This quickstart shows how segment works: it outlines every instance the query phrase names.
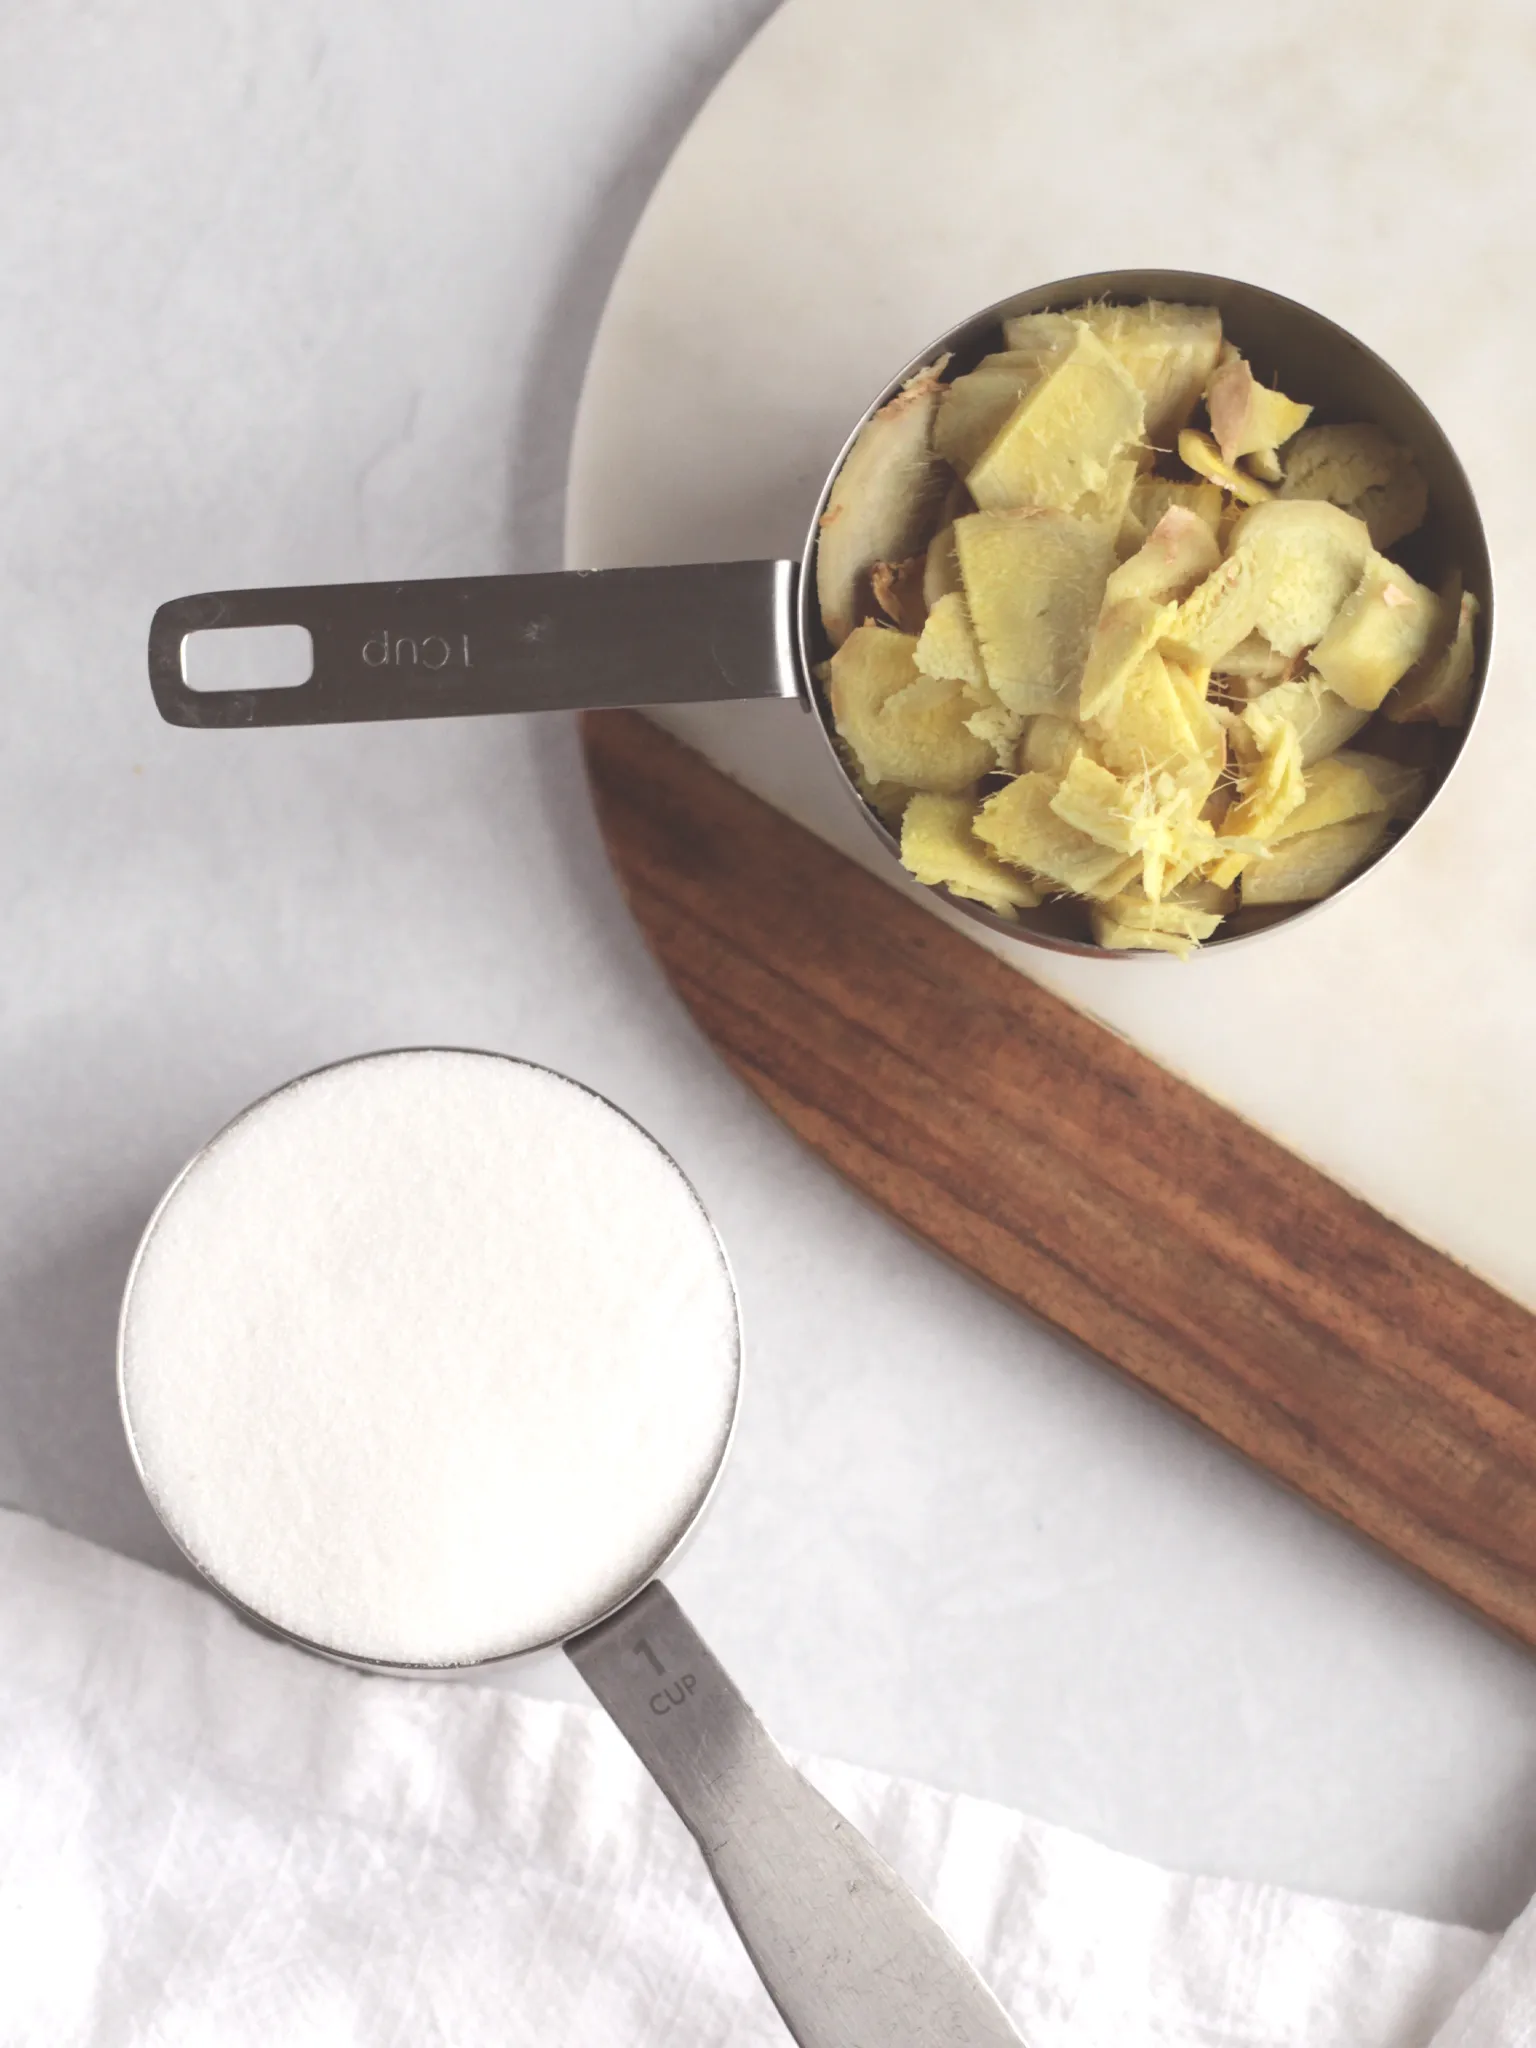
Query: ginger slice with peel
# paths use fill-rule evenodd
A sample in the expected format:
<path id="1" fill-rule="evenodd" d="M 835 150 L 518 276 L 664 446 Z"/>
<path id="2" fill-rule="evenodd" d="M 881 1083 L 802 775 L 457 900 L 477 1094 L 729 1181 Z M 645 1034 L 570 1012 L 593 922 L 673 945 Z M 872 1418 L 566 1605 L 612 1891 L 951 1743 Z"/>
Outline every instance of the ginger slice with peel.
<path id="1" fill-rule="evenodd" d="M 1463 591 L 1455 607 L 1456 626 L 1449 644 L 1408 674 L 1385 702 L 1385 716 L 1395 723 L 1431 722 L 1452 729 L 1465 723 L 1471 698 L 1475 666 L 1474 627 L 1480 608 L 1475 594 Z"/>
<path id="2" fill-rule="evenodd" d="M 862 427 L 838 473 L 819 524 L 817 543 L 817 594 L 824 627 L 834 649 L 840 647 L 861 619 L 869 575 L 876 563 L 904 561 L 925 544 L 947 473 L 931 446 L 932 427 L 942 391 L 940 363 L 918 373 Z"/>
<path id="3" fill-rule="evenodd" d="M 1424 805 L 1430 776 L 1424 768 L 1361 750 L 1341 749 L 1331 757 L 1332 762 L 1364 777 L 1369 781 L 1390 817 L 1397 821 L 1405 821 L 1416 815 Z M 1312 778 L 1309 774 L 1309 799 L 1312 792 Z"/>
<path id="4" fill-rule="evenodd" d="M 1190 483 L 1140 472 L 1133 485 L 1118 544 L 1122 557 L 1135 552 L 1169 509 L 1176 507 L 1192 513 L 1208 526 L 1212 536 L 1216 537 L 1224 503 L 1223 494 L 1218 486 L 1203 480 Z"/>
<path id="5" fill-rule="evenodd" d="M 1110 605 L 1136 596 L 1156 604 L 1182 600 L 1218 566 L 1221 556 L 1213 531 L 1195 512 L 1176 505 L 1170 506 L 1136 552 L 1111 573 L 1106 586 L 1105 603 Z"/>
<path id="6" fill-rule="evenodd" d="M 953 797 L 924 793 L 913 796 L 907 804 L 901 820 L 900 857 L 907 870 L 921 883 L 948 888 L 951 894 L 980 903 L 1000 916 L 1014 919 L 1019 908 L 1035 907 L 1041 900 L 1040 890 L 1023 874 L 992 857 L 971 829 L 975 807 L 970 797 Z"/>
<path id="7" fill-rule="evenodd" d="M 1261 564 L 1255 556 L 1240 550 L 1218 565 L 1181 603 L 1161 638 L 1164 650 L 1192 667 L 1214 668 L 1224 656 L 1252 633 L 1268 592 Z"/>
<path id="8" fill-rule="evenodd" d="M 1242 457 L 1255 457 L 1259 475 L 1269 474 L 1271 481 L 1278 481 L 1282 470 L 1274 459 L 1278 450 L 1306 425 L 1313 409 L 1259 383 L 1245 357 L 1233 350 L 1212 373 L 1205 394 L 1212 432 L 1224 464 L 1235 465 Z"/>
<path id="9" fill-rule="evenodd" d="M 1437 597 L 1387 557 L 1373 551 L 1358 582 L 1311 653 L 1312 666 L 1329 688 L 1348 703 L 1373 712 L 1391 690 L 1425 654 L 1437 632 L 1441 615 Z"/>
<path id="10" fill-rule="evenodd" d="M 1391 823 L 1385 812 L 1377 812 L 1295 836 L 1251 863 L 1241 878 L 1241 899 L 1244 907 L 1312 902 L 1328 896 L 1386 845 Z"/>
<path id="11" fill-rule="evenodd" d="M 1286 448 L 1280 493 L 1283 498 L 1326 499 L 1365 522 L 1374 545 L 1384 551 L 1421 525 L 1428 508 L 1428 487 L 1411 453 L 1373 423 L 1307 427 Z"/>
<path id="12" fill-rule="evenodd" d="M 1362 522 L 1323 501 L 1273 500 L 1245 511 L 1234 526 L 1231 541 L 1233 555 L 1251 555 L 1264 593 L 1253 624 L 1278 654 L 1293 657 L 1320 640 L 1361 578 L 1372 553 L 1369 533 Z"/>
<path id="13" fill-rule="evenodd" d="M 1178 436 L 1178 452 L 1181 460 L 1198 476 L 1204 478 L 1244 504 L 1258 505 L 1275 495 L 1268 485 L 1224 460 L 1214 438 L 1199 430 L 1186 428 Z"/>
<path id="14" fill-rule="evenodd" d="M 894 782 L 915 789 L 957 795 L 993 768 L 993 750 L 965 728 L 969 708 L 960 682 L 920 675 L 913 662 L 914 638 L 867 623 L 856 628 L 826 666 L 827 684 L 837 730 L 857 759 L 861 773 L 872 783 Z"/>

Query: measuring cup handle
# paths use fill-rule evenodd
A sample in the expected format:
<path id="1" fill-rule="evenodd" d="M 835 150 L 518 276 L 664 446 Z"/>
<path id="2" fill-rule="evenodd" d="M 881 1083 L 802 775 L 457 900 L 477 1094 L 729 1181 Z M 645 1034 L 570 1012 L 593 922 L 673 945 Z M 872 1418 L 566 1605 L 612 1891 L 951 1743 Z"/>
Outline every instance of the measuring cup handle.
<path id="1" fill-rule="evenodd" d="M 768 1991 L 799 2048 L 859 2048 L 921 2042 L 955 2048 L 1019 2048 L 1020 2038 L 994 1997 L 918 1900 L 845 1819 L 789 1764 L 668 1592 L 653 1582 L 611 1618 L 566 1644 L 568 1655 L 699 1843 L 718 1891 Z"/>
<path id="2" fill-rule="evenodd" d="M 792 626 L 797 567 L 786 560 L 218 592 L 177 598 L 156 610 L 149 637 L 149 673 L 156 705 L 167 722 L 188 727 L 223 728 L 672 704 L 800 695 Z M 198 691 L 185 680 L 184 645 L 193 632 L 292 624 L 308 629 L 313 645 L 313 673 L 297 687 Z"/>

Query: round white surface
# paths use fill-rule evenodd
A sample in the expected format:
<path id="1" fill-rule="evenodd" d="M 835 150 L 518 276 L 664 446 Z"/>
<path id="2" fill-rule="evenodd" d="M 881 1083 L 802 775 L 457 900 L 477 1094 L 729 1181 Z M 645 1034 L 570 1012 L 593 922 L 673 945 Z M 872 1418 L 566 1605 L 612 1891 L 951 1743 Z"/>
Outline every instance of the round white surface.
<path id="1" fill-rule="evenodd" d="M 635 1124 L 597 1096 L 542 1068 L 476 1053 L 419 1050 L 352 1061 L 291 1084 L 236 1118 L 177 1180 L 148 1230 L 124 1301 L 120 1383 L 131 1439 L 151 1499 L 193 1562 L 239 1603 L 310 1645 L 364 1661 L 421 1666 L 463 1664 L 550 1644 L 594 1623 L 643 1585 L 681 1540 L 709 1493 L 729 1443 L 740 1375 L 733 1286 L 710 1221 L 674 1162 Z"/>
<path id="2" fill-rule="evenodd" d="M 639 227 L 608 306 L 583 397 L 572 472 L 567 557 L 579 566 L 800 553 L 810 509 L 841 440 L 886 379 L 941 329 L 1024 286 L 1118 265 L 1183 267 L 1251 278 L 1323 310 L 1384 354 L 1438 414 L 1469 469 L 1489 530 L 1502 623 L 1487 704 L 1455 780 L 1401 853 L 1334 907 L 1267 942 L 1157 973 L 1048 957 L 999 936 L 993 950 L 1106 1020 L 1407 1225 L 1536 1308 L 1536 1090 L 1528 1085 L 1529 1017 L 1536 1008 L 1536 923 L 1529 890 L 1536 696 L 1523 687 L 1519 651 L 1536 626 L 1536 547 L 1528 452 L 1536 436 L 1536 393 L 1524 365 L 1536 310 L 1527 216 L 1536 163 L 1527 111 L 1536 76 L 1530 16 L 1519 0 L 1488 0 L 1472 40 L 1464 9 L 1436 0 L 1402 10 L 1305 0 L 1280 12 L 1195 0 L 1176 14 L 1103 0 L 1053 10 L 989 0 L 789 0 L 722 86 L 672 163 Z M 824 750 L 789 706 L 668 713 L 666 721 L 742 780 L 890 879 L 889 865 L 849 811 Z"/>
<path id="3" fill-rule="evenodd" d="M 1536 623 L 1536 524 L 1528 513 L 1536 399 L 1525 365 L 1536 309 L 1526 214 L 1536 168 L 1536 37 L 1520 0 L 1490 0 L 1473 23 L 1451 0 L 1267 10 L 1199 0 L 1174 12 L 1098 0 L 1059 9 L 991 0 L 787 0 L 714 94 L 660 182 L 619 272 L 589 368 L 575 438 L 566 533 L 573 567 L 798 554 L 819 488 L 847 430 L 898 365 L 959 316 L 1027 284 L 1117 265 L 1166 265 L 1246 276 L 1318 307 L 1384 354 L 1437 413 L 1468 469 L 1489 529 L 1501 623 L 1489 700 L 1456 778 L 1409 846 L 1346 900 L 1261 946 L 1144 972 L 996 944 L 1000 955 L 1095 1013 L 1427 1237 L 1536 1306 L 1536 1103 L 1526 1053 L 1536 993 L 1536 928 L 1526 878 L 1536 698 L 1524 690 L 1518 652 Z M 889 1525 L 872 1520 L 862 1491 L 828 1502 L 823 1520 L 843 1570 L 839 1740 L 948 1782 L 989 1789 L 1161 1858 L 1472 1917 L 1522 1901 L 1536 1876 L 1536 1838 L 1522 1818 L 1528 1747 L 1515 1700 L 1536 1698 L 1530 1663 L 1342 1532 L 1309 1515 L 1045 1336 L 957 1286 L 871 1220 L 852 1350 L 880 1342 L 933 1385 L 930 1432 L 886 1441 Z M 773 703 L 659 714 L 730 773 L 892 882 L 890 866 L 848 806 L 824 747 L 797 710 Z M 827 1679 L 800 1664 L 779 1687 L 789 1714 Z M 881 1382 L 851 1376 L 837 1418 L 850 1428 Z"/>

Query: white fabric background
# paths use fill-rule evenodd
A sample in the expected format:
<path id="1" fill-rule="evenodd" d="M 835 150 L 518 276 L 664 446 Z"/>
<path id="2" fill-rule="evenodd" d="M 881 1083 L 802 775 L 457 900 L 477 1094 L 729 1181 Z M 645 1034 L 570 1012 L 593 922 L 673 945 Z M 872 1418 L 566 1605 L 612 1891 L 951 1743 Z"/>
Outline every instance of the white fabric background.
<path id="1" fill-rule="evenodd" d="M 787 2038 L 739 1948 L 688 1837 L 597 1710 L 462 1686 L 359 1677 L 257 1636 L 209 1595 L 13 1514 L 0 1514 L 0 2040 L 17 2048 L 273 2048 L 433 2048 L 776 2048 Z M 1506 2048 L 1536 2038 L 1536 1929 L 1519 1928 L 1481 1981 L 1490 1937 L 1251 1884 L 1179 1878 L 988 1803 L 821 1762 L 810 1773 L 899 1869 L 982 1970 L 1035 2048 Z"/>

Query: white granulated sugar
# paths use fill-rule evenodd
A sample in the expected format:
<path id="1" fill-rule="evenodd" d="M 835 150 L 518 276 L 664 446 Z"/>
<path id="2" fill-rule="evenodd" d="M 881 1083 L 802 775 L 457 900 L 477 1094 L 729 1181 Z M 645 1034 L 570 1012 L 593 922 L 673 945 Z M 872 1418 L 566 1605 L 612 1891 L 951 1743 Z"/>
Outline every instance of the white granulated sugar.
<path id="1" fill-rule="evenodd" d="M 381 1055 L 333 1068 L 288 1087 L 238 1119 L 194 1162 L 151 1225 L 125 1303 L 121 1357 L 124 1412 L 147 1489 L 174 1536 L 214 1582 L 267 1621 L 341 1655 L 382 1663 L 445 1665 L 510 1653 L 567 1636 L 620 1601 L 658 1566 L 707 1493 L 731 1432 L 740 1371 L 733 1285 L 712 1228 L 681 1172 L 644 1132 L 585 1090 L 546 1071 L 487 1054 L 423 1051 Z"/>

